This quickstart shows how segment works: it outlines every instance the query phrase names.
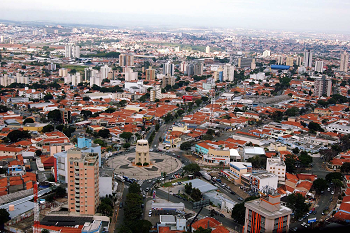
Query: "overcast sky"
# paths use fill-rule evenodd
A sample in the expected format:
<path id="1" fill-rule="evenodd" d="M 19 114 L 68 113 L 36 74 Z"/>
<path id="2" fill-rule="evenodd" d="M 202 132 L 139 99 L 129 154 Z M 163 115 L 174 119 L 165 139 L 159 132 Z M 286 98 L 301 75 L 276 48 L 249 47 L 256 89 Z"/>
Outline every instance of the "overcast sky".
<path id="1" fill-rule="evenodd" d="M 199 26 L 233 28 L 272 29 L 278 29 L 304 31 L 335 32 L 349 32 L 350 26 L 350 0 L 178 0 L 174 1 L 158 0 L 59 0 L 0 0 L 0 19 L 27 21 L 50 21 L 60 23 L 74 23 L 121 26 Z"/>

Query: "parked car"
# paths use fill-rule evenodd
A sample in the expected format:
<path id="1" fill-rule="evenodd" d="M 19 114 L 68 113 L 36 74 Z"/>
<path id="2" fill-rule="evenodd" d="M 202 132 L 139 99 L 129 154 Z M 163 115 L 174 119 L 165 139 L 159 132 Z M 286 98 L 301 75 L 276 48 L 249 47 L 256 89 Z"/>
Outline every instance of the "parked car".
<path id="1" fill-rule="evenodd" d="M 237 194 L 233 191 L 231 191 L 232 196 L 233 195 L 235 195 Z"/>
<path id="2" fill-rule="evenodd" d="M 238 200 L 243 201 L 243 198 L 239 197 Z"/>
<path id="3" fill-rule="evenodd" d="M 123 203 L 121 202 L 120 201 L 119 208 L 123 208 Z"/>

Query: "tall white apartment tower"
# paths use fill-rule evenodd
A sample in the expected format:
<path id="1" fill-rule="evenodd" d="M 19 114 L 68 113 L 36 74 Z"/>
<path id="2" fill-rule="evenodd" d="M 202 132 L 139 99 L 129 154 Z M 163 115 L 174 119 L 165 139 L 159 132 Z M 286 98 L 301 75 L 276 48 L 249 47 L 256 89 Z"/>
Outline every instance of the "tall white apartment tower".
<path id="1" fill-rule="evenodd" d="M 304 51 L 304 57 L 303 64 L 306 68 L 307 67 L 311 68 L 312 66 L 312 54 L 311 50 L 306 50 L 308 51 Z"/>
<path id="2" fill-rule="evenodd" d="M 206 46 L 206 52 L 207 54 L 210 53 L 210 47 L 208 46 Z"/>
<path id="3" fill-rule="evenodd" d="M 65 45 L 65 57 L 74 58 L 80 58 L 80 48 L 81 47 L 70 44 L 67 44 L 69 45 Z"/>
<path id="4" fill-rule="evenodd" d="M 230 82 L 234 81 L 234 71 L 235 67 L 234 66 L 230 64 L 226 64 L 223 68 L 224 68 L 223 71 L 223 81 L 230 81 Z"/>
<path id="5" fill-rule="evenodd" d="M 341 54 L 340 65 L 340 71 L 345 72 L 349 71 L 348 70 L 349 54 L 345 51 Z"/>
<path id="6" fill-rule="evenodd" d="M 65 45 L 65 57 L 71 57 L 72 53 L 72 46 L 70 45 Z"/>
<path id="7" fill-rule="evenodd" d="M 100 69 L 101 77 L 102 81 L 103 79 L 107 79 L 108 78 L 108 74 L 111 70 L 111 68 L 106 65 L 102 66 Z"/>
<path id="8" fill-rule="evenodd" d="M 324 69 L 323 68 L 323 61 L 316 61 L 315 64 L 315 71 L 322 73 Z"/>
<path id="9" fill-rule="evenodd" d="M 168 75 L 173 76 L 174 74 L 174 64 L 172 64 L 169 60 L 168 62 L 163 64 L 163 73 L 164 75 Z"/>

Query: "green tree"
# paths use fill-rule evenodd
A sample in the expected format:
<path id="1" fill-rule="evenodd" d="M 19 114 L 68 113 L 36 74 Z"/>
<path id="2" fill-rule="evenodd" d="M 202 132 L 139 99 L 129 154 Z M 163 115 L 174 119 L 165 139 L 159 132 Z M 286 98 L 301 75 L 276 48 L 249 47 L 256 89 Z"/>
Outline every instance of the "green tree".
<path id="1" fill-rule="evenodd" d="M 54 131 L 54 126 L 49 124 L 45 126 L 44 126 L 42 130 L 42 133 L 50 132 Z"/>
<path id="2" fill-rule="evenodd" d="M 187 173 L 193 174 L 200 171 L 200 168 L 198 164 L 196 163 L 191 163 L 187 165 L 182 169 Z"/>
<path id="3" fill-rule="evenodd" d="M 52 94 L 49 93 L 44 96 L 44 101 L 49 101 L 47 100 L 53 99 L 53 98 Z"/>
<path id="4" fill-rule="evenodd" d="M 206 133 L 206 134 L 210 135 L 214 135 L 215 133 L 216 132 L 212 129 L 208 129 Z"/>
<path id="5" fill-rule="evenodd" d="M 8 139 L 12 142 L 16 142 L 22 140 L 22 139 L 31 138 L 31 136 L 28 131 L 16 130 L 14 130 L 10 132 L 7 136 Z"/>
<path id="6" fill-rule="evenodd" d="M 131 146 L 130 143 L 124 143 L 123 146 L 123 148 L 127 149 Z"/>
<path id="7" fill-rule="evenodd" d="M 10 215 L 6 209 L 0 209 L 0 226 L 4 226 L 2 225 L 7 222 L 9 219 L 10 221 L 10 217 L 9 217 Z"/>
<path id="8" fill-rule="evenodd" d="M 201 138 L 203 140 L 209 140 L 209 141 L 213 140 L 214 137 L 213 136 L 209 134 L 204 134 L 206 135 L 202 135 Z"/>
<path id="9" fill-rule="evenodd" d="M 345 162 L 341 167 L 341 172 L 344 173 L 348 174 L 350 171 L 350 163 L 349 162 Z"/>
<path id="10" fill-rule="evenodd" d="M 299 193 L 295 194 L 291 194 L 287 196 L 287 207 L 291 208 L 293 210 L 295 218 L 298 219 L 303 216 L 307 211 L 308 213 L 309 205 L 305 203 L 305 198 Z"/>
<path id="11" fill-rule="evenodd" d="M 2 105 L 0 105 L 0 113 L 7 112 L 9 110 L 6 106 Z"/>
<path id="12" fill-rule="evenodd" d="M 102 147 L 106 147 L 107 145 L 107 143 L 103 140 L 99 139 L 95 139 L 93 142 L 96 144 L 100 145 Z"/>
<path id="13" fill-rule="evenodd" d="M 62 132 L 64 128 L 64 125 L 60 124 L 62 125 L 57 125 L 56 127 L 56 131 L 57 130 Z"/>
<path id="14" fill-rule="evenodd" d="M 300 151 L 298 147 L 296 147 L 292 149 L 292 152 L 295 154 L 299 154 Z"/>
<path id="15" fill-rule="evenodd" d="M 191 194 L 190 195 L 193 200 L 196 201 L 196 202 L 201 200 L 202 199 L 202 195 L 201 191 L 197 188 L 192 188 Z"/>
<path id="16" fill-rule="evenodd" d="M 328 187 L 328 183 L 325 179 L 321 178 L 316 179 L 313 183 L 313 187 L 319 195 L 321 192 L 322 191 L 323 191 Z"/>
<path id="17" fill-rule="evenodd" d="M 107 129 L 103 129 L 98 131 L 98 136 L 103 137 L 101 138 L 106 138 L 110 137 L 110 131 Z"/>
<path id="18" fill-rule="evenodd" d="M 137 183 L 135 182 L 131 184 L 130 183 L 129 189 L 129 193 L 140 194 L 141 194 L 140 187 L 141 186 Z"/>
<path id="19" fill-rule="evenodd" d="M 31 118 L 27 118 L 23 121 L 23 125 L 26 125 L 28 123 L 34 123 L 34 120 Z"/>
<path id="20" fill-rule="evenodd" d="M 92 114 L 93 113 L 89 110 L 82 110 L 80 114 L 83 115 L 83 116 L 85 120 L 89 118 Z"/>
<path id="21" fill-rule="evenodd" d="M 46 229 L 44 229 L 40 232 L 43 233 L 50 233 L 50 231 Z"/>
<path id="22" fill-rule="evenodd" d="M 299 109 L 297 107 L 293 107 L 288 109 L 285 111 L 285 114 L 288 116 L 295 116 L 299 113 Z"/>
<path id="23" fill-rule="evenodd" d="M 236 220 L 239 224 L 244 225 L 245 219 L 245 208 L 244 203 L 239 203 L 234 206 L 232 210 L 231 217 Z"/>
<path id="24" fill-rule="evenodd" d="M 196 233 L 211 233 L 212 231 L 212 229 L 208 228 L 210 229 L 204 229 L 203 227 L 199 227 L 198 229 L 193 232 Z"/>
<path id="25" fill-rule="evenodd" d="M 130 132 L 124 132 L 119 135 L 119 136 L 127 141 L 129 141 L 131 139 L 132 135 L 132 133 Z"/>
<path id="26" fill-rule="evenodd" d="M 184 142 L 180 145 L 180 149 L 183 150 L 187 150 L 191 149 L 192 143 L 193 142 L 190 142 L 186 141 L 188 142 Z"/>
<path id="27" fill-rule="evenodd" d="M 200 99 L 196 99 L 198 100 L 195 100 L 196 105 L 199 107 L 201 105 L 203 101 Z"/>
<path id="28" fill-rule="evenodd" d="M 114 108 L 109 108 L 104 111 L 107 113 L 112 113 L 116 111 L 116 109 Z"/>
<path id="29" fill-rule="evenodd" d="M 186 183 L 185 186 L 185 191 L 187 194 L 191 194 L 192 190 L 192 183 L 190 182 L 188 183 Z"/>
<path id="30" fill-rule="evenodd" d="M 308 127 L 310 130 L 324 132 L 323 128 L 317 123 L 313 122 L 310 122 L 308 126 Z"/>
<path id="31" fill-rule="evenodd" d="M 308 167 L 312 162 L 313 160 L 311 156 L 305 151 L 303 151 L 299 154 L 301 155 L 298 157 L 300 162 L 304 167 Z"/>
<path id="32" fill-rule="evenodd" d="M 35 155 L 37 156 L 41 156 L 42 155 L 42 151 L 38 149 L 38 150 L 35 151 Z"/>
<path id="33" fill-rule="evenodd" d="M 59 123 L 63 122 L 62 115 L 61 111 L 57 109 L 54 110 L 49 112 L 48 115 L 48 119 L 53 121 L 56 122 L 61 122 Z"/>
<path id="34" fill-rule="evenodd" d="M 337 172 L 331 172 L 333 173 L 328 173 L 325 178 L 328 182 L 333 182 L 331 181 L 335 179 L 342 180 L 343 180 L 343 175 L 341 173 Z"/>

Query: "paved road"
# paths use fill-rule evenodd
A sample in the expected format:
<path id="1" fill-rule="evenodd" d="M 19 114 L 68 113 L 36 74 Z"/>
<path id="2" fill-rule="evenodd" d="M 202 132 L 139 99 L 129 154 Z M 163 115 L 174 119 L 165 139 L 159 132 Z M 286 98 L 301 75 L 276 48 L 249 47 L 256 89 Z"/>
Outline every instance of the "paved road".
<path id="1" fill-rule="evenodd" d="M 237 230 L 241 230 L 242 228 L 243 227 L 236 223 L 231 219 L 229 218 L 224 218 L 219 216 L 215 216 L 214 218 L 223 223 L 224 226 Z M 180 202 L 184 203 L 186 208 L 192 210 L 192 205 L 191 203 L 178 198 L 171 195 L 169 195 L 169 201 L 175 203 L 180 203 Z M 168 198 L 168 193 L 161 190 L 157 190 L 157 196 L 160 198 L 167 200 Z M 210 210 L 204 207 L 200 214 L 202 216 L 210 216 Z M 193 210 L 197 212 L 199 210 Z"/>
<path id="2" fill-rule="evenodd" d="M 323 194 L 321 195 L 317 205 L 316 204 L 315 210 L 317 211 L 316 215 L 311 214 L 308 218 L 316 217 L 317 221 L 321 219 L 323 210 L 328 207 L 330 206 L 332 196 L 330 191 L 325 190 Z M 309 173 L 311 173 L 315 175 L 319 178 L 325 178 L 325 177 L 329 172 L 322 168 L 323 161 L 321 158 L 317 157 L 313 157 L 313 166 Z M 305 228 L 300 225 L 302 222 L 307 222 L 307 218 L 302 221 L 298 221 L 294 223 L 291 224 L 290 228 L 296 227 L 299 229 L 303 229 Z M 338 197 L 332 197 L 334 198 L 332 199 L 336 198 Z"/>

